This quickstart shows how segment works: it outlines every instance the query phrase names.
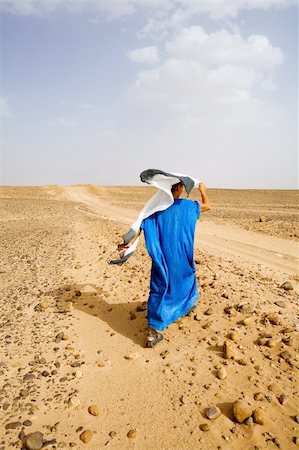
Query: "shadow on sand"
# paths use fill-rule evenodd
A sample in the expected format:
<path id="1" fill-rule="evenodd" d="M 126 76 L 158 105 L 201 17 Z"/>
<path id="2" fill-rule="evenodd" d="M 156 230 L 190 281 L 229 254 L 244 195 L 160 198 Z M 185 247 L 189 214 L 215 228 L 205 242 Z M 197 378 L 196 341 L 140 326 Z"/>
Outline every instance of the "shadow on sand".
<path id="1" fill-rule="evenodd" d="M 109 303 L 105 300 L 108 294 L 101 288 L 95 285 L 87 284 L 66 285 L 61 287 L 56 290 L 48 292 L 47 294 L 53 296 L 56 303 L 57 312 L 63 313 L 70 311 L 70 304 L 72 304 L 73 308 L 98 318 L 110 327 L 109 331 L 113 330 L 118 333 L 130 339 L 135 343 L 143 347 L 145 344 L 145 334 L 147 325 L 146 316 L 146 311 L 136 312 L 137 306 L 141 306 L 143 302 L 137 302 Z"/>

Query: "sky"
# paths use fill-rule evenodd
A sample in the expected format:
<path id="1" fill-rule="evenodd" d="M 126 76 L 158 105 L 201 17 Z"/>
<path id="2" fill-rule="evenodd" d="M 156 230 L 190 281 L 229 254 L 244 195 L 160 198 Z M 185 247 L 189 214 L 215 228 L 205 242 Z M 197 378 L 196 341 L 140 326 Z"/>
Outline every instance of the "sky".
<path id="1" fill-rule="evenodd" d="M 92 184 L 103 185 L 140 185 L 139 175 L 144 169 L 152 168 L 191 175 L 205 182 L 208 187 L 251 189 L 298 189 L 298 45 L 296 0 L 0 0 L 0 185 Z"/>

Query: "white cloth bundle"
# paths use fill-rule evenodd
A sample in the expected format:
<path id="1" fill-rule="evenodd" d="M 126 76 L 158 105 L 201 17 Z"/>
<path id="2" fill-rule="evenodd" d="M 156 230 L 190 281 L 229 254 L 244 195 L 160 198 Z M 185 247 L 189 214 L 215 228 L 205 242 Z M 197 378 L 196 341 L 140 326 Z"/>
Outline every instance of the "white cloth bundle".
<path id="1" fill-rule="evenodd" d="M 139 214 L 137 220 L 132 225 L 128 233 L 123 236 L 124 244 L 127 245 L 136 235 L 143 220 L 150 216 L 156 212 L 165 210 L 175 202 L 171 191 L 172 185 L 182 182 L 188 195 L 192 189 L 200 184 L 200 181 L 196 178 L 181 174 L 175 173 L 169 173 L 155 169 L 148 169 L 140 174 L 141 181 L 142 181 L 159 189 L 150 199 L 145 205 Z M 138 244 L 139 236 L 130 247 L 126 250 L 121 258 L 117 260 L 112 260 L 108 262 L 111 264 L 116 264 L 121 265 L 132 255 Z"/>

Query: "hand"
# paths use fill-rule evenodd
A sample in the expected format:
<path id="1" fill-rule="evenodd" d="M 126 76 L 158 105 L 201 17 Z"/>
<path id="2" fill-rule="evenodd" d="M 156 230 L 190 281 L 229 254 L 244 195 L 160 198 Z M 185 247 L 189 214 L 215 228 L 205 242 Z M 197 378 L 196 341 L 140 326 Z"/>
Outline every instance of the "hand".
<path id="1" fill-rule="evenodd" d="M 120 258 L 122 258 L 124 255 L 126 251 L 131 245 L 130 243 L 126 244 L 118 244 L 118 250 Z"/>

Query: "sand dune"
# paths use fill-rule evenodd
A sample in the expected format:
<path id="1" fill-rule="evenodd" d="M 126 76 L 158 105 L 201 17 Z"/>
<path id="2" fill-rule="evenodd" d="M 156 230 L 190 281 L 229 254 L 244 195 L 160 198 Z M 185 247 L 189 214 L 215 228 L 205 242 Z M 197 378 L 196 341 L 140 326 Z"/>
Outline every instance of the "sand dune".
<path id="1" fill-rule="evenodd" d="M 185 449 L 292 449 L 299 438 L 298 371 L 298 261 L 297 198 L 295 192 L 277 193 L 211 191 L 215 209 L 204 216 L 197 226 L 195 257 L 201 298 L 193 317 L 182 319 L 168 328 L 163 342 L 153 349 L 144 348 L 147 311 L 138 311 L 148 295 L 150 262 L 142 242 L 134 256 L 122 267 L 109 266 L 107 262 L 122 234 L 126 232 L 140 207 L 153 191 L 141 188 L 99 187 L 93 185 L 66 187 L 0 188 L 1 261 L 0 265 L 1 299 L 0 419 L 2 426 L 0 449 L 22 448 L 29 433 L 40 432 L 44 435 L 33 435 L 49 448 L 130 449 L 180 450 Z M 233 413 L 233 403 L 240 398 L 247 402 L 250 413 L 244 424 L 238 423 Z M 220 416 L 213 420 L 207 418 L 207 410 L 212 407 L 220 408 Z M 294 289 L 288 290 L 281 285 L 290 282 Z M 254 416 L 257 424 L 251 417 L 253 410 L 259 410 Z M 266 221 L 260 222 L 259 216 L 265 216 Z"/>

